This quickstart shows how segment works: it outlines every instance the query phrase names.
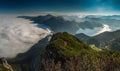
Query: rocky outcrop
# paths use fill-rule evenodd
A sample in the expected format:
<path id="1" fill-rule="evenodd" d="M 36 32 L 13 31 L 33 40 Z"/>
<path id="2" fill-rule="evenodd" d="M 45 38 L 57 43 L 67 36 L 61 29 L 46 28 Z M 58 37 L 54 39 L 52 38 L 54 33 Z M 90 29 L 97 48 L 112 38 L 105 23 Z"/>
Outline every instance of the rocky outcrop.
<path id="1" fill-rule="evenodd" d="M 6 59 L 4 58 L 2 58 L 2 63 L 5 68 L 9 70 L 7 71 L 13 71 L 13 69 L 11 65 L 9 64 L 8 63 Z"/>

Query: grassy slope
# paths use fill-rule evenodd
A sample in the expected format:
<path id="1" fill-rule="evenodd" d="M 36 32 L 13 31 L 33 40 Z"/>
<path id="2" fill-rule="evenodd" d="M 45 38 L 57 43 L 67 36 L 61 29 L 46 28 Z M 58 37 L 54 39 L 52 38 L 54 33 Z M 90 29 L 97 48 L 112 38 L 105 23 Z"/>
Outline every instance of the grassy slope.
<path id="1" fill-rule="evenodd" d="M 73 67 L 79 67 L 77 68 L 73 68 L 74 69 L 81 69 L 83 71 L 116 71 L 120 70 L 120 52 L 111 50 L 102 50 L 98 49 L 95 47 L 91 47 L 85 44 L 81 41 L 77 39 L 77 38 L 72 35 L 69 34 L 65 32 L 63 33 L 58 33 L 54 35 L 52 39 L 50 44 L 47 46 L 47 50 L 51 50 L 49 51 L 55 54 L 61 58 L 63 58 L 68 62 L 64 64 L 66 64 L 69 66 L 67 66 L 69 71 L 69 69 L 71 69 Z M 70 60 L 68 59 L 67 61 L 65 58 L 70 58 Z M 72 66 L 70 66 L 68 65 L 72 64 Z M 63 66 L 66 67 L 66 65 Z M 75 71 L 77 70 L 73 70 Z"/>
<path id="2" fill-rule="evenodd" d="M 80 51 L 89 50 L 94 52 L 94 50 L 93 50 L 87 45 L 83 42 L 76 38 L 76 37 L 65 32 L 61 33 L 58 33 L 54 35 L 52 39 L 50 44 L 48 46 L 49 49 L 53 49 L 51 51 L 56 53 L 61 57 L 65 58 L 68 57 L 72 57 L 80 54 Z"/>

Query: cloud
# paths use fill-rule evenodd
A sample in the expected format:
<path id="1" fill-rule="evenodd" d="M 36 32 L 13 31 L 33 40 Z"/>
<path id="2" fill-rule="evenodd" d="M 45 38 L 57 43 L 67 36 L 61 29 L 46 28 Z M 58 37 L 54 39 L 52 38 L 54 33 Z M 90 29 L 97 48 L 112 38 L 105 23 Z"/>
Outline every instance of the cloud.
<path id="1" fill-rule="evenodd" d="M 98 32 L 93 35 L 96 35 L 101 34 L 101 33 L 109 31 L 107 32 L 109 32 L 113 31 L 112 30 L 109 25 L 105 24 L 103 24 L 103 26 Z"/>
<path id="2" fill-rule="evenodd" d="M 30 47 L 36 43 L 38 43 L 36 42 L 48 35 L 52 33 L 51 32 L 47 30 L 42 28 L 43 27 L 39 28 L 34 24 L 31 24 L 31 22 L 26 20 L 14 17 L 9 16 L 11 17 L 5 16 L 7 17 L 3 16 L 0 16 L 0 57 L 13 57 L 17 55 L 19 53 L 23 53 L 30 49 Z"/>

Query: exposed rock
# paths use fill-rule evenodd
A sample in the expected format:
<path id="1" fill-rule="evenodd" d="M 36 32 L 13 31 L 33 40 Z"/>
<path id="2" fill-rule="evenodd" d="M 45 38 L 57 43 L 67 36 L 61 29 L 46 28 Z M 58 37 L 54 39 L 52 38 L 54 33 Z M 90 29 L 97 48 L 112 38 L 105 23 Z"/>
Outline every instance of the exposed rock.
<path id="1" fill-rule="evenodd" d="M 8 63 L 6 59 L 4 58 L 2 58 L 2 62 L 4 67 L 7 69 L 9 70 L 7 71 L 13 71 L 13 69 L 11 65 L 9 64 Z"/>

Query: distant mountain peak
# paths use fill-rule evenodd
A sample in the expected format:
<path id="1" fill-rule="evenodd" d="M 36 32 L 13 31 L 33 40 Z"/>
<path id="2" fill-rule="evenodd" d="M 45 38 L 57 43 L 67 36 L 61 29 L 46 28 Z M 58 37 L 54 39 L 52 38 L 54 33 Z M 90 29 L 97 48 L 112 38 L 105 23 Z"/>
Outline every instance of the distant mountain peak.
<path id="1" fill-rule="evenodd" d="M 48 16 L 53 17 L 53 15 L 49 14 L 45 15 Z"/>

